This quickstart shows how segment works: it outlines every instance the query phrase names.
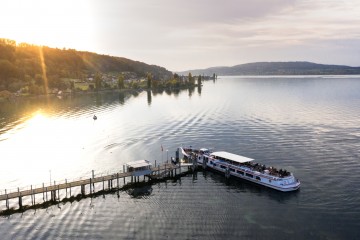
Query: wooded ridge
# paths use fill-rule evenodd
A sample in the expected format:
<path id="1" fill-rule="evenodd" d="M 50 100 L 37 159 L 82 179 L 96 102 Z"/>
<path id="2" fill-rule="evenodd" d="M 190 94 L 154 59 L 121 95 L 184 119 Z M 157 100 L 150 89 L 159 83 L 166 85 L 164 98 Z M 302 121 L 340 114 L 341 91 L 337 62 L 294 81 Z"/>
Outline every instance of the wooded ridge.
<path id="1" fill-rule="evenodd" d="M 230 67 L 214 67 L 203 69 L 187 70 L 189 71 L 178 72 L 178 74 L 186 74 L 190 72 L 194 75 L 203 74 L 208 75 L 212 75 L 214 72 L 218 75 L 228 76 L 237 75 L 339 75 L 356 74 L 360 74 L 360 67 L 353 67 L 338 65 L 331 65 L 319 64 L 308 62 L 257 62 L 253 63 L 242 64 Z"/>
<path id="2" fill-rule="evenodd" d="M 45 81 L 48 89 L 56 88 L 60 90 L 69 88 L 69 81 L 65 79 L 74 79 L 77 81 L 82 81 L 93 78 L 95 74 L 111 74 L 115 77 L 119 74 L 128 75 L 137 78 L 146 77 L 149 73 L 154 80 L 163 80 L 170 79 L 174 74 L 162 67 L 128 59 L 121 57 L 116 57 L 71 49 L 62 49 L 33 45 L 25 43 L 16 44 L 16 41 L 7 39 L 0 39 L 0 90 L 6 90 L 11 92 L 26 91 L 31 94 L 41 94 Z"/>

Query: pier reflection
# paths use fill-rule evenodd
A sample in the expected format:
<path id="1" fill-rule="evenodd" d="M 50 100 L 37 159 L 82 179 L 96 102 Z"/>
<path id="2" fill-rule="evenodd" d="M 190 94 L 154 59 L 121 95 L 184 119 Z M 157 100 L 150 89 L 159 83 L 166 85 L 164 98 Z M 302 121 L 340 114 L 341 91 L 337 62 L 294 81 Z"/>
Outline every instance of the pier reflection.
<path id="1" fill-rule="evenodd" d="M 147 197 L 151 195 L 153 190 L 152 185 L 149 183 L 146 184 L 146 185 L 139 187 L 135 187 L 127 190 L 126 192 L 133 198 L 142 198 Z"/>

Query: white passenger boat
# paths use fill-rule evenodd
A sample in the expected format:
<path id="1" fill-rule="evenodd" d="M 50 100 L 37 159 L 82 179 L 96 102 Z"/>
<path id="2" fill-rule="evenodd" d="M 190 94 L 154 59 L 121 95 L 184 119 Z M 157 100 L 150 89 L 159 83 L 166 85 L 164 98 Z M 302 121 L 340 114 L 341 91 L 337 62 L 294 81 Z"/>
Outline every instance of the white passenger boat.
<path id="1" fill-rule="evenodd" d="M 254 163 L 253 159 L 238 155 L 223 151 L 216 152 L 212 152 L 205 148 L 199 150 L 195 150 L 191 148 L 181 148 L 183 154 L 195 160 L 205 168 L 209 168 L 225 174 L 226 177 L 234 176 L 243 179 L 284 192 L 297 190 L 300 186 L 300 181 L 294 177 L 293 173 L 287 171 L 282 169 L 279 170 L 273 167 L 268 167 L 258 163 Z"/>

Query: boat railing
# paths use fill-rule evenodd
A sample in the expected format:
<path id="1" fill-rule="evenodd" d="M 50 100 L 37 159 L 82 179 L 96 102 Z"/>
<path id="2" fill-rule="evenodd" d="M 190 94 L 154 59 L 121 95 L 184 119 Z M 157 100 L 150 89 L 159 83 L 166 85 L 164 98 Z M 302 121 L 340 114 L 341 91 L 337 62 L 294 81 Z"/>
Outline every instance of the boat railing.
<path id="1" fill-rule="evenodd" d="M 263 174 L 266 174 L 270 176 L 281 178 L 283 178 L 291 176 L 291 173 L 284 169 L 285 170 L 281 169 L 279 170 L 274 167 L 268 167 L 265 165 L 264 165 L 257 163 L 252 163 L 248 162 L 244 163 L 233 164 L 226 161 L 223 161 L 230 165 L 237 166 L 242 168 L 246 171 L 247 169 L 254 172 L 255 171 L 259 172 Z M 215 160 L 220 160 L 218 159 L 212 159 Z"/>

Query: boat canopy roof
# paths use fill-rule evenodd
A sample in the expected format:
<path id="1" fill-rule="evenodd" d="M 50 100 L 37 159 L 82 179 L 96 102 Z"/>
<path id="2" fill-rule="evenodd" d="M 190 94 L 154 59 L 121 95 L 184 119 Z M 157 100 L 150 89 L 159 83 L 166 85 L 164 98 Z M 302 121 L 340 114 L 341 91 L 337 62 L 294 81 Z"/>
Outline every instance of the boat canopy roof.
<path id="1" fill-rule="evenodd" d="M 255 160 L 253 159 L 238 155 L 223 151 L 218 151 L 220 152 L 214 152 L 210 155 L 218 158 L 222 158 L 233 161 L 240 163 L 243 163 Z"/>
<path id="2" fill-rule="evenodd" d="M 138 161 L 128 162 L 127 165 L 129 167 L 135 168 L 133 169 L 140 168 L 149 166 L 153 165 L 147 160 L 139 160 Z"/>

